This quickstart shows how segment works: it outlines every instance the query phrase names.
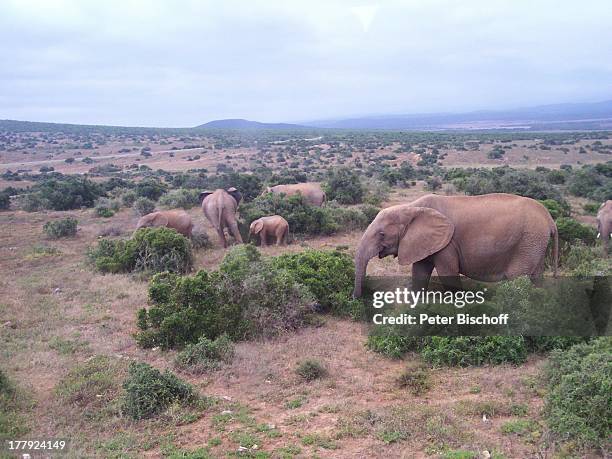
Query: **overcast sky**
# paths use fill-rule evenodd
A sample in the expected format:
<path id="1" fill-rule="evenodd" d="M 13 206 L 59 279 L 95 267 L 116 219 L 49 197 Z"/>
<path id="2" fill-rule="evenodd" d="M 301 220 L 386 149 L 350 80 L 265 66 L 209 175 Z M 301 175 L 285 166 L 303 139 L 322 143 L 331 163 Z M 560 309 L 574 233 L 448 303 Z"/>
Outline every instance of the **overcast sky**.
<path id="1" fill-rule="evenodd" d="M 219 118 L 244 118 L 265 121 L 298 121 L 359 115 L 461 111 L 528 106 L 551 103 L 612 100 L 612 8 L 609 0 L 475 0 L 337 1 L 329 0 L 279 1 L 154 1 L 108 0 L 102 1 L 0 0 L 0 119 L 144 126 L 191 126 Z"/>

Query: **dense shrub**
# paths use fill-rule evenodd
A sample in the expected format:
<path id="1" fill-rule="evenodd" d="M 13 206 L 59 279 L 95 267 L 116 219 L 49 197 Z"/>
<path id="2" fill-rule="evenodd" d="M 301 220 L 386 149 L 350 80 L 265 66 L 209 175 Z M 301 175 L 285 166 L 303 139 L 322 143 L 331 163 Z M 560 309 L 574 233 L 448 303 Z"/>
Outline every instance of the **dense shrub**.
<path id="1" fill-rule="evenodd" d="M 156 201 L 167 191 L 167 187 L 157 179 L 147 179 L 137 183 L 135 189 L 137 196 L 147 198 L 151 200 Z"/>
<path id="2" fill-rule="evenodd" d="M 580 223 L 572 218 L 566 217 L 561 217 L 556 220 L 557 229 L 560 241 L 571 244 L 575 243 L 579 241 L 586 244 L 594 244 L 596 240 L 596 230 L 589 226 Z"/>
<path id="3" fill-rule="evenodd" d="M 136 199 L 133 205 L 134 210 L 137 215 L 142 216 L 149 214 L 155 210 L 155 202 L 149 199 L 144 197 L 139 197 L 141 198 Z"/>
<path id="4" fill-rule="evenodd" d="M 568 250 L 563 252 L 560 261 L 560 265 L 566 269 L 572 271 L 579 269 L 582 265 L 589 264 L 599 256 L 598 250 L 594 247 L 587 246 L 582 243 L 577 243 L 569 246 Z"/>
<path id="5" fill-rule="evenodd" d="M 555 200 L 551 199 L 548 199 L 540 201 L 547 209 L 551 215 L 551 217 L 555 220 L 561 217 L 569 217 L 570 213 L 570 206 L 565 202 L 561 203 Z"/>
<path id="6" fill-rule="evenodd" d="M 372 213 L 372 206 L 357 208 L 347 208 L 331 203 L 325 207 L 317 207 L 306 204 L 301 195 L 297 195 L 286 197 L 269 193 L 263 196 L 258 197 L 250 203 L 243 204 L 240 209 L 243 230 L 247 228 L 250 222 L 267 215 L 281 215 L 288 221 L 290 230 L 294 233 L 316 235 L 320 234 L 329 235 L 344 230 L 362 229 L 370 223 L 364 211 Z"/>
<path id="7" fill-rule="evenodd" d="M 181 368 L 189 371 L 193 373 L 202 373 L 208 371 L 219 369 L 222 363 L 229 363 L 233 359 L 235 350 L 233 342 L 225 335 L 221 335 L 215 339 L 211 340 L 202 335 L 196 344 L 189 344 L 176 356 L 176 364 Z"/>
<path id="8" fill-rule="evenodd" d="M 311 381 L 325 377 L 328 373 L 326 369 L 322 364 L 315 360 L 308 359 L 298 364 L 296 372 L 300 377 L 306 381 Z"/>
<path id="9" fill-rule="evenodd" d="M 135 191 L 130 189 L 131 190 L 123 190 L 117 197 L 120 201 L 123 207 L 132 207 L 138 197 Z"/>
<path id="10" fill-rule="evenodd" d="M 47 222 L 43 227 L 44 233 L 50 238 L 55 239 L 63 237 L 70 237 L 76 235 L 78 223 L 76 219 L 72 218 L 66 218 Z"/>
<path id="11" fill-rule="evenodd" d="M 192 386 L 181 380 L 175 375 L 167 370 L 163 373 L 145 363 L 132 362 L 129 367 L 129 373 L 123 385 L 125 392 L 122 408 L 123 412 L 135 420 L 146 419 L 161 413 L 173 403 L 187 404 L 196 400 L 197 395 Z"/>
<path id="12" fill-rule="evenodd" d="M 163 228 L 142 228 L 135 232 L 130 240 L 115 240 L 101 239 L 96 247 L 89 250 L 89 257 L 95 265 L 96 269 L 102 272 L 115 273 L 137 271 L 143 271 L 149 273 L 156 273 L 166 271 L 181 273 L 185 273 L 191 270 L 193 260 L 191 244 L 188 239 L 173 230 L 161 227 Z"/>
<path id="13" fill-rule="evenodd" d="M 551 355 L 546 372 L 549 389 L 546 399 L 546 414 L 549 427 L 563 440 L 572 440 L 581 446 L 596 447 L 603 447 L 607 445 L 612 434 L 612 358 L 612 338 L 602 337 L 590 343 L 578 344 L 565 351 L 554 351 Z"/>
<path id="14" fill-rule="evenodd" d="M 498 192 L 514 194 L 529 197 L 540 200 L 552 199 L 560 203 L 566 203 L 560 192 L 551 184 L 546 181 L 544 173 L 531 170 L 518 170 L 506 166 L 490 169 L 452 169 L 446 172 L 445 179 L 451 180 L 458 190 L 463 191 L 469 195 L 479 195 Z"/>
<path id="15" fill-rule="evenodd" d="M 7 191 L 3 191 L 1 192 L 0 193 L 0 210 L 8 210 L 10 207 L 10 195 Z"/>
<path id="16" fill-rule="evenodd" d="M 535 336 L 531 337 L 525 337 L 529 352 L 546 352 L 554 350 L 563 350 L 571 347 L 577 344 L 590 341 L 590 338 L 586 337 L 562 336 Z"/>
<path id="17" fill-rule="evenodd" d="M 107 218 L 113 216 L 115 212 L 119 210 L 120 205 L 118 200 L 102 197 L 104 198 L 100 198 L 96 201 L 95 208 L 95 212 L 97 216 Z"/>
<path id="18" fill-rule="evenodd" d="M 354 277 L 354 265 L 352 260 L 347 254 L 337 251 L 307 250 L 299 253 L 287 254 L 274 257 L 270 260 L 271 266 L 279 269 L 288 271 L 296 281 L 306 286 L 323 309 L 339 315 L 350 315 L 357 318 L 361 313 L 362 305 L 360 301 L 351 299 Z"/>
<path id="19" fill-rule="evenodd" d="M 168 192 L 159 199 L 159 204 L 164 207 L 172 209 L 177 208 L 189 209 L 199 205 L 199 192 L 196 190 L 179 189 Z"/>
<path id="20" fill-rule="evenodd" d="M 60 210 L 67 210 L 76 209 L 82 207 L 92 207 L 96 199 L 104 195 L 105 191 L 101 186 L 86 178 L 70 176 L 61 176 L 63 177 L 49 179 L 39 183 L 32 187 L 32 191 L 24 196 L 22 202 L 22 209 L 29 211 L 44 209 Z"/>
<path id="21" fill-rule="evenodd" d="M 366 346 L 371 350 L 391 358 L 398 359 L 408 352 L 420 349 L 421 340 L 418 338 L 392 333 L 392 329 L 386 328 L 384 333 L 377 332 L 369 335 Z"/>
<path id="22" fill-rule="evenodd" d="M 27 212 L 34 212 L 51 208 L 51 204 L 48 200 L 43 198 L 41 193 L 37 192 L 32 192 L 19 195 L 17 201 L 17 207 Z"/>
<path id="23" fill-rule="evenodd" d="M 528 348 L 525 338 L 518 336 L 469 336 L 449 337 L 429 336 L 425 337 L 405 336 L 394 333 L 393 329 L 385 328 L 381 330 L 374 328 L 368 339 L 367 344 L 368 348 L 392 358 L 401 358 L 406 352 L 417 351 L 425 361 L 434 365 L 462 366 L 509 363 L 520 364 L 526 360 Z"/>
<path id="24" fill-rule="evenodd" d="M 466 336 L 454 337 L 441 337 L 433 336 L 427 338 L 421 350 L 421 354 L 424 360 L 434 365 L 442 365 L 461 366 L 508 363 L 519 364 L 525 362 L 527 355 L 527 347 L 523 337 L 499 336 L 473 337 Z"/>
<path id="25" fill-rule="evenodd" d="M 357 204 L 362 202 L 365 194 L 365 189 L 361 182 L 358 174 L 347 168 L 342 168 L 338 169 L 332 169 L 328 174 L 327 182 L 325 186 L 326 195 L 328 200 L 334 200 L 342 204 Z"/>
<path id="26" fill-rule="evenodd" d="M 151 281 L 149 288 L 150 309 L 139 311 L 138 325 L 141 331 L 136 338 L 144 348 L 157 345 L 167 348 L 181 346 L 188 343 L 195 343 L 202 335 L 212 340 L 224 334 L 235 340 L 276 335 L 284 331 L 294 329 L 303 325 L 314 301 L 306 287 L 297 283 L 289 272 L 261 259 L 257 249 L 249 245 L 240 245 L 231 249 L 221 264 L 218 271 L 209 273 L 202 271 L 191 277 L 182 277 L 166 273 L 155 276 Z"/>
<path id="27" fill-rule="evenodd" d="M 323 234 L 327 235 L 332 234 L 338 231 L 339 227 L 333 218 L 331 213 L 327 208 L 308 205 L 303 199 L 302 195 L 297 195 L 286 197 L 269 193 L 256 198 L 251 203 L 243 204 L 240 209 L 240 215 L 246 227 L 253 221 L 264 216 L 271 215 L 281 215 L 288 221 L 290 230 L 294 233 L 303 234 Z"/>

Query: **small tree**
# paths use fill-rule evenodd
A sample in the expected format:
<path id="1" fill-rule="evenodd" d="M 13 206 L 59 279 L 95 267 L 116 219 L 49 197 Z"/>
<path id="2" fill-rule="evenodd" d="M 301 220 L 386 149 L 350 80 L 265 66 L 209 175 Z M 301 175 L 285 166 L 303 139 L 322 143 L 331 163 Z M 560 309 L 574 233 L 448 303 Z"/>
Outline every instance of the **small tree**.
<path id="1" fill-rule="evenodd" d="M 363 198 L 365 194 L 365 189 L 360 180 L 359 176 L 354 172 L 347 168 L 340 168 L 342 169 L 333 170 L 329 172 L 327 183 L 325 189 L 328 200 L 335 200 L 342 204 L 355 204 L 363 202 Z"/>

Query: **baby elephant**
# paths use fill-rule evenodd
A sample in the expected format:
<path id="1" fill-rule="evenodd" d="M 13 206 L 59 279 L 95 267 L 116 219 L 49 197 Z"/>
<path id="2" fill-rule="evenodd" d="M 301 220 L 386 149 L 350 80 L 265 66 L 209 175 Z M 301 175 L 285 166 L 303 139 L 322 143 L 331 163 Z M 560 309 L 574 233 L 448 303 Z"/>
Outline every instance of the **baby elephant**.
<path id="1" fill-rule="evenodd" d="M 174 229 L 179 233 L 187 237 L 191 237 L 192 235 L 193 224 L 191 216 L 183 210 L 169 210 L 167 211 L 159 211 L 148 214 L 139 219 L 136 229 L 139 229 L 145 227 L 158 227 L 163 226 Z"/>
<path id="2" fill-rule="evenodd" d="M 259 234 L 261 243 L 261 246 L 266 246 L 268 241 L 267 242 L 269 236 L 274 235 L 276 239 L 276 245 L 287 245 L 289 227 L 288 222 L 281 216 L 276 215 L 272 216 L 266 216 L 252 222 L 250 226 L 249 235 Z"/>

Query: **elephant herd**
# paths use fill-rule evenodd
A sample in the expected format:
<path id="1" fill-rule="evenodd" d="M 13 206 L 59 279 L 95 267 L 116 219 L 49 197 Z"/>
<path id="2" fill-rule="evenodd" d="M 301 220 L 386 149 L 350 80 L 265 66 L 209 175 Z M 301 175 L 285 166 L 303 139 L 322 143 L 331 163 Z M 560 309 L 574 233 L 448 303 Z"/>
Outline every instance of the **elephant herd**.
<path id="1" fill-rule="evenodd" d="M 375 255 L 381 258 L 392 256 L 398 258 L 399 265 L 412 265 L 413 289 L 426 288 L 434 267 L 446 288 L 460 288 L 460 274 L 475 280 L 489 282 L 528 276 L 535 282 L 542 276 L 547 248 L 552 238 L 553 275 L 557 275 L 558 253 L 558 233 L 556 225 L 547 209 L 536 200 L 510 194 L 494 193 L 480 196 L 458 196 L 426 195 L 410 203 L 392 206 L 381 210 L 365 231 L 357 247 L 355 261 L 354 298 L 361 297 L 368 263 Z M 238 243 L 243 243 L 238 227 L 236 212 L 242 196 L 235 188 L 201 192 L 202 208 L 205 216 L 217 231 L 223 247 L 227 247 L 224 229 L 228 230 Z M 251 222 L 249 235 L 259 235 L 263 246 L 267 245 L 269 237 L 274 237 L 276 245 L 287 244 L 289 225 L 281 215 L 270 215 Z M 173 210 L 149 214 L 140 219 L 137 226 L 165 226 L 173 228 L 186 236 L 191 236 L 193 224 L 189 215 L 183 211 Z M 300 193 L 310 205 L 322 206 L 326 195 L 317 183 L 267 187 L 266 192 L 289 195 Z M 601 205 L 597 217 L 599 234 L 602 238 L 606 257 L 612 226 L 612 199 Z"/>
<path id="2" fill-rule="evenodd" d="M 225 228 L 230 233 L 237 243 L 244 243 L 238 228 L 237 209 L 242 199 L 242 195 L 236 188 L 232 187 L 225 190 L 219 189 L 200 193 L 201 207 L 206 218 L 216 230 L 223 247 L 227 247 Z M 187 237 L 192 237 L 193 222 L 190 215 L 180 210 L 170 210 L 150 213 L 140 218 L 137 224 L 137 229 L 144 227 L 163 226 L 171 228 Z M 251 222 L 249 232 L 250 236 L 259 235 L 262 247 L 268 244 L 269 238 L 273 236 L 276 245 L 286 245 L 288 241 L 289 227 L 288 222 L 280 215 L 270 215 Z M 325 201 L 325 193 L 318 183 L 302 183 L 298 184 L 280 185 L 266 188 L 265 193 L 269 193 L 289 196 L 300 194 L 307 204 L 321 207 Z"/>

